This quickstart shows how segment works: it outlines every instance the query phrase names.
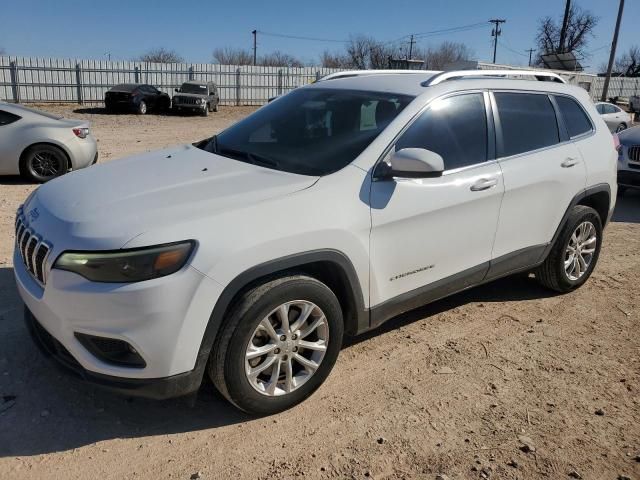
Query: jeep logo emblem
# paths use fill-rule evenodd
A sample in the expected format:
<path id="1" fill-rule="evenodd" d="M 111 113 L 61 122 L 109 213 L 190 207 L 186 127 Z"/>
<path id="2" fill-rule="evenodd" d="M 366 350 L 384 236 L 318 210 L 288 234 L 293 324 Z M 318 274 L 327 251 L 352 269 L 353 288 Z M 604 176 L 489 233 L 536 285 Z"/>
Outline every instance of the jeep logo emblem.
<path id="1" fill-rule="evenodd" d="M 32 208 L 28 213 L 28 215 L 30 219 L 32 222 L 38 219 L 40 214 L 37 208 Z"/>

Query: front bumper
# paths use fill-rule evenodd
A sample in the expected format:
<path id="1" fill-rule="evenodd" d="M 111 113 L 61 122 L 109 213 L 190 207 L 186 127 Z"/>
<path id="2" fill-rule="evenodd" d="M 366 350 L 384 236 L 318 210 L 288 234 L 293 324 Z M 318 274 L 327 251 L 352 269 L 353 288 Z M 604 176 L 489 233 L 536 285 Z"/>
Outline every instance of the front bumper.
<path id="1" fill-rule="evenodd" d="M 92 372 L 82 367 L 64 346 L 51 335 L 38 321 L 25 305 L 24 314 L 24 319 L 28 330 L 34 342 L 44 355 L 51 358 L 67 371 L 77 375 L 84 380 L 99 387 L 118 393 L 160 400 L 187 395 L 198 390 L 202 379 L 202 373 L 195 369 L 191 371 L 169 377 L 148 379 L 135 379 L 111 376 Z"/>
<path id="2" fill-rule="evenodd" d="M 207 108 L 206 102 L 205 104 L 204 104 L 173 104 L 171 109 L 178 110 L 202 111 Z"/>
<path id="3" fill-rule="evenodd" d="M 43 289 L 27 270 L 18 251 L 14 252 L 14 272 L 19 293 L 29 313 L 26 317 L 33 323 L 33 318 L 52 341 L 54 356 L 93 383 L 114 384 L 114 389 L 135 390 L 140 394 L 160 398 L 165 395 L 175 396 L 180 388 L 185 393 L 202 378 L 203 368 L 195 368 L 201 364 L 200 347 L 214 304 L 221 292 L 221 286 L 188 265 L 170 276 L 131 284 L 112 284 L 91 282 L 74 273 L 53 269 L 48 272 L 47 282 Z M 144 367 L 132 367 L 115 364 L 87 349 L 77 338 L 77 333 L 126 342 L 144 359 Z"/>

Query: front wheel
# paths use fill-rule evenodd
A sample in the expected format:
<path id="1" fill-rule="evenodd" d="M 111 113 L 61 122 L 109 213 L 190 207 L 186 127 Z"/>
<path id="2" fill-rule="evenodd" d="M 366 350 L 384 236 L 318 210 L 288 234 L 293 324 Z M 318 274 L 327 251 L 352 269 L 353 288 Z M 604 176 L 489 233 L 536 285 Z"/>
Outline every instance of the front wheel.
<path id="1" fill-rule="evenodd" d="M 145 115 L 147 112 L 147 106 L 145 102 L 144 101 L 140 101 L 137 107 L 137 113 L 141 115 Z"/>
<path id="2" fill-rule="evenodd" d="M 256 414 L 273 414 L 296 405 L 308 397 L 324 382 L 334 365 L 341 348 L 344 327 L 341 307 L 335 295 L 326 285 L 311 277 L 296 275 L 273 280 L 257 287 L 244 294 L 233 308 L 219 336 L 208 364 L 208 372 L 218 390 L 231 402 L 245 412 Z"/>
<path id="3" fill-rule="evenodd" d="M 591 274 L 598 260 L 602 241 L 602 223 L 599 215 L 594 209 L 580 204 L 572 208 L 565 224 L 545 261 L 535 272 L 536 279 L 547 288 L 563 293 L 573 290 L 584 284 Z"/>

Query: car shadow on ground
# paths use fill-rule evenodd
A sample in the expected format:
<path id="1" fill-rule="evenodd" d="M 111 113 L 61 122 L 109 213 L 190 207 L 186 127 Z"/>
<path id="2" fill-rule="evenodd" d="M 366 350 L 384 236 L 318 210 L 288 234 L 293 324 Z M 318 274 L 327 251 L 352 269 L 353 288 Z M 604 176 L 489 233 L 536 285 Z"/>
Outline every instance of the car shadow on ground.
<path id="1" fill-rule="evenodd" d="M 34 186 L 38 185 L 37 183 L 26 179 L 19 175 L 11 176 L 4 176 L 0 175 L 0 186 L 3 185 L 34 185 Z"/>
<path id="2" fill-rule="evenodd" d="M 128 110 L 123 108 L 119 110 L 112 111 L 108 111 L 105 107 L 97 106 L 92 107 L 87 107 L 77 108 L 73 110 L 73 113 L 79 114 L 98 115 L 114 116 L 119 115 L 123 115 L 140 116 L 132 110 Z M 151 110 L 144 115 L 164 116 L 171 115 L 171 111 L 162 112 Z"/>
<path id="3" fill-rule="evenodd" d="M 616 206 L 612 220 L 614 222 L 636 223 L 640 223 L 640 189 L 628 189 L 622 194 L 618 195 Z"/>

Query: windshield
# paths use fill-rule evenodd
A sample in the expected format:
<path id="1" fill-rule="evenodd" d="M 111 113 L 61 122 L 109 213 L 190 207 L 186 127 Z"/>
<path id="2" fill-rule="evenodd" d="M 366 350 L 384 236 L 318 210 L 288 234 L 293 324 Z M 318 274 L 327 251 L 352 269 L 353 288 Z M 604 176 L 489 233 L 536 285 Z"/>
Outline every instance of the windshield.
<path id="1" fill-rule="evenodd" d="M 200 94 L 207 94 L 207 86 L 205 85 L 189 84 L 183 84 L 181 87 L 180 91 L 183 93 Z"/>
<path id="2" fill-rule="evenodd" d="M 313 88 L 306 88 L 293 91 L 285 96 L 267 105 L 215 137 L 200 147 L 207 151 L 280 170 L 306 175 L 320 176 L 335 172 L 350 164 L 410 102 L 414 97 L 389 93 Z"/>

